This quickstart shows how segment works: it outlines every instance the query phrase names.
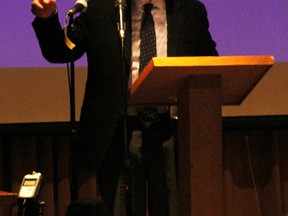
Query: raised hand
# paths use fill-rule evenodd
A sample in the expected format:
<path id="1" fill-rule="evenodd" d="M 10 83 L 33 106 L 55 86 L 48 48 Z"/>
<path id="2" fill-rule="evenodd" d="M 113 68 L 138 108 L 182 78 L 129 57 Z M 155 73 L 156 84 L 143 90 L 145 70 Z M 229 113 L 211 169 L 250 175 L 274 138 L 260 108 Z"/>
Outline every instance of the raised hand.
<path id="1" fill-rule="evenodd" d="M 56 0 L 33 0 L 31 4 L 31 11 L 35 16 L 43 18 L 49 18 L 51 15 L 55 13 L 57 9 L 56 4 Z"/>

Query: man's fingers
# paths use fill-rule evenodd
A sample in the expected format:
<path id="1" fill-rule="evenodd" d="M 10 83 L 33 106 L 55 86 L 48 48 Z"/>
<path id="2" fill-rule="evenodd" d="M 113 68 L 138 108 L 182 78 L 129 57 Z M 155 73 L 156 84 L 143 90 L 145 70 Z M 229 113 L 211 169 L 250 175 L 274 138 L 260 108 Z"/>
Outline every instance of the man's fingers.
<path id="1" fill-rule="evenodd" d="M 41 4 L 48 5 L 52 5 L 50 6 L 56 5 L 56 0 L 41 0 L 39 1 L 43 3 Z"/>
<path id="2" fill-rule="evenodd" d="M 34 0 L 33 2 L 32 0 L 31 7 L 34 6 L 32 7 L 37 7 L 42 9 L 43 7 L 42 3 L 40 1 Z"/>
<path id="3" fill-rule="evenodd" d="M 50 16 L 54 11 L 55 13 L 56 7 L 56 1 L 54 0 L 33 0 L 31 4 L 31 11 L 34 15 L 39 17 L 46 18 Z"/>
<path id="4" fill-rule="evenodd" d="M 31 11 L 33 14 L 37 16 L 37 14 L 38 16 L 40 12 L 41 14 L 41 10 L 43 9 L 43 7 L 39 2 L 35 1 L 33 1 L 31 5 Z"/>

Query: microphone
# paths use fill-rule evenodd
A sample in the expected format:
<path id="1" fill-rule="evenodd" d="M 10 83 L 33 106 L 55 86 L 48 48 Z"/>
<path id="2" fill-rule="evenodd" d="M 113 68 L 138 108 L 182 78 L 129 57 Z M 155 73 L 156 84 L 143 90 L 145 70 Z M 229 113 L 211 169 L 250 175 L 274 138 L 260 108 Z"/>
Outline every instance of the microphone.
<path id="1" fill-rule="evenodd" d="M 119 11 L 119 18 L 118 27 L 119 33 L 121 40 L 125 41 L 124 40 L 125 36 L 125 20 L 124 16 L 127 5 L 125 0 L 116 0 L 115 3 L 115 7 L 118 7 Z"/>
<path id="2" fill-rule="evenodd" d="M 87 2 L 84 0 L 77 0 L 75 3 L 74 7 L 73 7 L 70 9 L 68 11 L 66 15 L 67 16 L 72 16 L 77 13 L 80 12 L 78 13 L 82 13 L 86 11 L 87 9 Z"/>

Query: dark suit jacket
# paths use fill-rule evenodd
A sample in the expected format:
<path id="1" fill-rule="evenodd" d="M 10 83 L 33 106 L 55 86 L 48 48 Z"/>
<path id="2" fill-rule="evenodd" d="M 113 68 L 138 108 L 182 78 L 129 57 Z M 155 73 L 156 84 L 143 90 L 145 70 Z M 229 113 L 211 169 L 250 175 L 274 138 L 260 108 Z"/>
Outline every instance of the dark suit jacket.
<path id="1" fill-rule="evenodd" d="M 86 51 L 88 62 L 88 75 L 85 94 L 81 113 L 80 126 L 78 130 L 78 139 L 76 147 L 76 155 L 83 167 L 87 169 L 96 169 L 101 162 L 110 143 L 121 112 L 121 91 L 122 87 L 121 82 L 121 46 L 117 29 L 118 13 L 114 6 L 115 0 L 89 0 L 87 13 L 82 14 L 74 20 L 74 24 L 68 33 L 69 38 L 77 45 L 75 49 L 74 55 L 76 59 L 83 55 Z M 208 29 L 209 26 L 205 7 L 201 2 L 193 0 L 166 0 L 168 31 L 168 56 L 197 56 L 218 55 L 215 48 L 216 44 L 212 39 Z M 34 28 L 44 57 L 51 62 L 67 62 L 67 49 L 63 40 L 64 36 L 57 15 L 47 20 L 36 18 L 33 23 Z M 130 3 L 127 0 L 126 19 L 125 55 L 128 74 L 131 58 L 131 24 Z"/>

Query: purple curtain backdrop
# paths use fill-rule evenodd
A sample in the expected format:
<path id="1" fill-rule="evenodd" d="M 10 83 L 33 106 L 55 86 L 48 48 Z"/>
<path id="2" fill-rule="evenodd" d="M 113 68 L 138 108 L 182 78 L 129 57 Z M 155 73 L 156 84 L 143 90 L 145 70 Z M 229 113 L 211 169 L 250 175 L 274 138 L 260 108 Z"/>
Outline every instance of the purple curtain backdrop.
<path id="1" fill-rule="evenodd" d="M 279 0 L 275 1 L 269 0 L 265 0 L 259 1 L 255 0 L 235 1 L 237 0 L 227 1 L 221 0 L 217 1 L 213 0 L 202 0 L 207 8 L 211 32 L 218 45 L 218 49 L 221 55 L 274 55 L 276 62 L 288 62 L 288 42 L 287 38 L 288 34 L 288 0 Z M 49 66 L 54 67 L 59 65 L 47 63 L 42 56 L 31 25 L 34 16 L 30 13 L 30 6 L 31 0 L 21 1 L 0 1 L 1 40 L 0 41 L 0 67 L 45 67 Z M 69 8 L 73 6 L 75 2 L 74 0 L 57 0 L 59 15 L 62 23 L 65 24 L 65 14 Z M 83 58 L 75 64 L 78 66 L 86 66 L 86 60 Z"/>

